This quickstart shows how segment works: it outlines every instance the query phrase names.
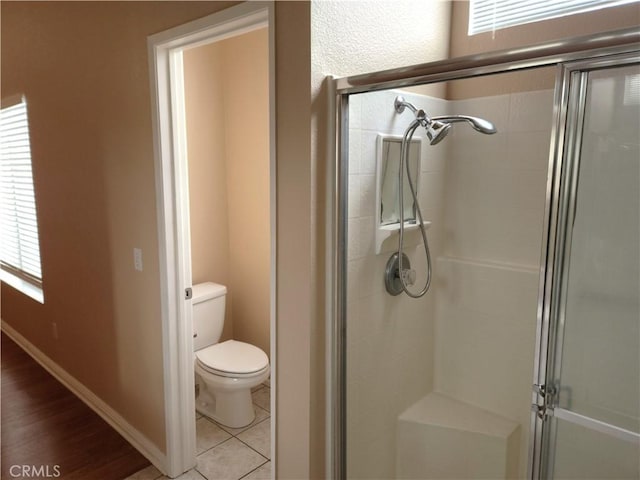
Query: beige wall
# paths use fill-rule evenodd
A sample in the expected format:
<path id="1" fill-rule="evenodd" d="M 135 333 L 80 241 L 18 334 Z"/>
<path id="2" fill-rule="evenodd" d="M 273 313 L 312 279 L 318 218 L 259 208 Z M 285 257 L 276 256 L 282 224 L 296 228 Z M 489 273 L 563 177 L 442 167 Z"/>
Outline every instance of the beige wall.
<path id="1" fill-rule="evenodd" d="M 123 416 L 163 451 L 165 447 L 162 354 L 154 162 L 146 39 L 150 35 L 226 8 L 233 2 L 2 2 L 2 96 L 25 92 L 30 104 L 34 174 L 39 212 L 45 305 L 34 302 L 6 285 L 2 285 L 2 318 Z M 277 424 L 278 478 L 311 478 L 310 459 L 323 466 L 322 438 L 313 441 L 308 427 L 312 417 L 323 425 L 323 411 L 311 406 L 309 385 L 323 373 L 311 375 L 309 356 L 311 315 L 317 309 L 311 286 L 312 244 L 311 240 L 310 105 L 310 22 L 308 2 L 283 2 L 276 5 L 276 117 L 278 125 L 278 256 L 277 303 L 278 341 Z M 144 272 L 134 272 L 132 248 L 143 248 Z M 60 340 L 53 340 L 51 323 L 57 322 Z"/>
<path id="2" fill-rule="evenodd" d="M 253 344 L 270 354 L 270 220 L 269 104 L 268 39 L 268 31 L 264 29 L 223 42 L 225 118 L 225 140 L 227 159 L 227 178 L 229 214 L 230 280 L 234 320 L 234 338 Z"/>
<path id="3" fill-rule="evenodd" d="M 45 304 L 41 305 L 2 284 L 2 318 L 123 417 L 161 450 L 165 449 L 163 385 L 162 332 L 160 320 L 159 276 L 154 166 L 146 36 L 225 8 L 232 3 L 146 2 L 2 2 L 2 96 L 24 93 L 29 103 L 34 178 L 39 221 Z M 134 271 L 132 253 L 134 246 L 143 250 L 144 272 Z M 58 338 L 53 338 L 53 323 L 57 324 Z"/>
<path id="4" fill-rule="evenodd" d="M 36 196 L 40 220 L 41 248 L 46 304 L 38 304 L 2 284 L 2 318 L 123 416 L 162 450 L 165 444 L 155 180 L 146 37 L 227 7 L 235 2 L 166 2 L 1 2 L 2 96 L 25 92 L 29 101 Z M 278 478 L 322 478 L 324 474 L 324 296 L 323 285 L 324 219 L 316 216 L 324 210 L 325 160 L 332 132 L 327 129 L 326 92 L 322 87 L 325 74 L 346 75 L 445 58 L 448 52 L 424 50 L 432 37 L 428 26 L 413 33 L 417 44 L 408 55 L 395 56 L 394 27 L 432 18 L 425 2 L 385 2 L 375 16 L 340 17 L 341 10 L 364 8 L 364 3 L 318 2 L 311 5 L 307 2 L 277 2 L 275 8 L 277 159 L 277 333 L 278 337 L 277 424 Z M 137 274 L 133 269 L 132 248 L 142 247 L 145 270 Z M 322 42 L 333 30 L 342 41 Z M 52 337 L 52 322 L 58 324 L 59 340 Z"/>
<path id="5" fill-rule="evenodd" d="M 194 284 L 209 281 L 225 284 L 228 280 L 229 263 L 228 218 L 225 148 L 224 94 L 222 54 L 221 49 L 222 44 L 220 42 L 185 51 L 183 55 L 184 71 L 185 111 L 187 127 L 187 148 L 188 154 L 192 264 L 192 279 Z"/>
<path id="6" fill-rule="evenodd" d="M 276 477 L 285 479 L 322 478 L 324 413 L 314 400 L 324 392 L 312 394 L 314 386 L 324 381 L 323 372 L 312 366 L 313 332 L 316 316 L 315 311 L 323 300 L 315 290 L 313 203 L 314 177 L 309 159 L 311 148 L 310 124 L 311 116 L 310 5 L 306 2 L 278 2 L 276 10 L 276 106 L 277 206 L 276 248 L 277 262 L 277 357 L 278 367 L 276 381 L 277 421 L 276 430 L 278 459 Z M 313 431 L 318 424 L 322 425 L 319 436 Z"/>
<path id="7" fill-rule="evenodd" d="M 468 25 L 469 5 L 467 1 L 454 1 L 451 16 L 451 58 L 479 53 L 495 51 L 536 44 L 553 40 L 591 34 L 637 26 L 640 22 L 640 9 L 637 4 L 626 5 L 565 17 L 487 32 L 471 36 L 467 34 Z M 464 81 L 450 83 L 447 92 L 449 99 L 458 99 L 546 89 L 552 87 L 555 77 L 555 72 L 552 68 L 545 70 L 533 70 L 507 75 L 482 77 L 474 79 L 472 84 Z M 469 90 L 473 84 L 473 91 Z"/>
<path id="8" fill-rule="evenodd" d="M 256 345 L 269 354 L 270 346 L 270 207 L 268 61 L 268 31 L 263 29 L 217 43 L 189 50 L 184 54 L 189 166 L 192 258 L 192 283 L 211 281 L 228 286 L 226 321 L 222 339 L 233 338 Z"/>
<path id="9" fill-rule="evenodd" d="M 630 27 L 636 27 L 640 22 L 640 9 L 637 4 L 626 5 L 590 12 L 512 27 L 470 36 L 467 35 L 469 5 L 467 1 L 454 1 L 452 11 L 451 34 L 451 57 L 454 57 L 536 44 L 553 40 L 597 33 Z"/>
<path id="10" fill-rule="evenodd" d="M 185 111 L 187 127 L 187 141 L 189 172 L 190 224 L 192 268 L 192 284 L 210 281 L 229 286 L 229 251 L 228 202 L 225 153 L 224 90 L 221 42 L 209 45 L 185 51 L 183 56 L 184 68 Z M 222 340 L 232 338 L 233 324 L 231 293 L 226 304 L 226 314 Z"/>
<path id="11" fill-rule="evenodd" d="M 146 43 L 147 36 L 225 8 L 232 3 L 218 2 L 2 2 L 2 95 L 23 92 L 29 97 L 33 136 L 34 173 L 39 211 L 46 304 L 40 306 L 3 284 L 2 289 L 3 318 L 128 420 L 161 449 L 165 448 L 155 184 Z M 277 478 L 324 478 L 324 302 L 322 265 L 324 220 L 317 217 L 319 188 L 324 188 L 324 144 L 330 132 L 315 133 L 315 159 L 311 160 L 312 90 L 314 102 L 314 132 L 324 121 L 324 95 L 319 89 L 324 73 L 348 74 L 357 72 L 349 66 L 357 54 L 357 48 L 368 44 L 379 25 L 362 24 L 363 37 L 354 40 L 352 51 L 336 56 L 336 42 L 324 49 L 323 58 L 340 58 L 342 69 L 315 67 L 316 80 L 311 89 L 311 8 L 309 2 L 278 2 L 275 9 L 277 156 L 277 346 Z M 434 59 L 424 52 L 380 61 L 372 47 L 364 69 L 379 68 Z M 132 247 L 143 248 L 145 272 L 133 272 Z M 330 27 L 347 36 L 350 24 L 335 21 Z M 51 323 L 57 321 L 60 340 L 52 339 Z M 386 12 L 394 12 L 394 4 L 387 3 Z"/>

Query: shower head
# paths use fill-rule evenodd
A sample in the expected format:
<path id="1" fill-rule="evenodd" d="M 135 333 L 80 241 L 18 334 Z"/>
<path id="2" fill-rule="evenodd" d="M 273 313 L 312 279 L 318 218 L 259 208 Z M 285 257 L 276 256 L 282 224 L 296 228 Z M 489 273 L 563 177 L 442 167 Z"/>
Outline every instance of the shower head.
<path id="1" fill-rule="evenodd" d="M 444 139 L 444 138 L 448 133 L 451 127 L 451 125 L 447 123 L 439 121 L 435 121 L 427 116 L 423 109 L 413 111 L 417 122 L 425 129 L 431 145 L 435 145 Z M 404 102 L 406 106 L 416 108 L 407 102 Z M 398 99 L 396 99 L 396 109 L 398 110 L 397 104 Z M 400 108 L 404 109 L 404 105 Z"/>
<path id="2" fill-rule="evenodd" d="M 453 123 L 462 122 L 469 123 L 475 130 L 485 134 L 492 134 L 496 133 L 496 129 L 493 123 L 487 120 L 481 118 L 464 115 L 458 115 L 430 117 L 421 109 L 417 109 L 414 105 L 407 101 L 401 96 L 396 96 L 394 103 L 394 108 L 399 115 L 404 112 L 405 108 L 409 108 L 414 114 L 421 126 L 425 128 L 431 145 L 437 144 L 448 134 Z"/>
<path id="3" fill-rule="evenodd" d="M 426 130 L 427 136 L 430 141 L 430 145 L 435 145 L 444 139 L 449 132 L 451 128 L 451 124 L 432 120 L 428 124 L 424 126 Z"/>
<path id="4" fill-rule="evenodd" d="M 453 115 L 451 116 L 442 116 L 432 117 L 431 121 L 435 122 L 436 121 L 442 122 L 448 124 L 459 122 L 466 122 L 470 124 L 474 129 L 484 134 L 493 134 L 497 131 L 494 124 L 487 120 L 481 118 L 464 115 Z"/>

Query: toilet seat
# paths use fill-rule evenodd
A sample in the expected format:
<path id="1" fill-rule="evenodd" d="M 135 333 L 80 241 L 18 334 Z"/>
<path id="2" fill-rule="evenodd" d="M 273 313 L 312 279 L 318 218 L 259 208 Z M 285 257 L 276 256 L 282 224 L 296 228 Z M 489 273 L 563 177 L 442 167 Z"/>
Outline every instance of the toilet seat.
<path id="1" fill-rule="evenodd" d="M 224 342 L 209 346 L 196 352 L 196 360 L 199 366 L 204 370 L 212 374 L 227 377 L 231 377 L 244 378 L 257 376 L 261 374 L 269 368 L 269 363 L 268 358 L 264 351 L 257 347 L 243 342 L 233 340 L 229 340 Z"/>

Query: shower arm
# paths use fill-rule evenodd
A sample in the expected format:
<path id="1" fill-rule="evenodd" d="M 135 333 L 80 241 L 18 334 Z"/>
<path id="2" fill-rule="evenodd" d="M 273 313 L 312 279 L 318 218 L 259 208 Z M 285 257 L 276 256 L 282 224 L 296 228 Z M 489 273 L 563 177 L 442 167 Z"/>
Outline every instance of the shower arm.
<path id="1" fill-rule="evenodd" d="M 476 130 L 485 134 L 492 134 L 496 133 L 496 129 L 493 123 L 484 119 L 467 115 L 445 115 L 439 116 L 431 117 L 431 121 L 437 121 L 450 124 L 463 122 L 468 123 Z"/>
<path id="2" fill-rule="evenodd" d="M 405 108 L 409 108 L 413 113 L 418 124 L 418 125 L 428 129 L 431 124 L 433 123 L 432 120 L 426 113 L 423 109 L 419 109 L 411 103 L 407 101 L 401 96 L 397 96 L 394 101 L 395 111 L 399 114 L 404 112 Z"/>
<path id="3" fill-rule="evenodd" d="M 399 95 L 395 98 L 394 105 L 396 112 L 400 114 L 404 112 L 405 107 L 409 108 L 413 113 L 417 115 L 418 111 L 418 110 L 414 105 L 409 102 L 408 102 L 401 96 Z"/>
<path id="4" fill-rule="evenodd" d="M 411 103 L 407 101 L 401 96 L 397 96 L 394 101 L 395 111 L 399 114 L 404 112 L 405 108 L 409 108 L 411 110 L 421 126 L 426 127 L 431 124 L 432 120 L 425 112 L 425 111 L 416 107 Z"/>
<path id="5" fill-rule="evenodd" d="M 443 121 L 444 122 L 451 123 L 468 122 L 475 118 L 470 116 L 464 115 L 454 115 L 450 116 L 444 115 L 443 116 L 439 116 L 431 117 L 431 120 Z"/>
<path id="6" fill-rule="evenodd" d="M 485 134 L 492 134 L 496 133 L 496 129 L 493 123 L 484 119 L 467 115 L 448 115 L 429 117 L 423 110 L 416 107 L 411 103 L 405 100 L 403 96 L 398 95 L 394 101 L 394 105 L 395 111 L 399 114 L 403 113 L 405 108 L 409 108 L 423 127 L 427 128 L 431 124 L 440 122 L 447 124 L 458 123 L 463 122 L 468 123 L 476 130 Z"/>

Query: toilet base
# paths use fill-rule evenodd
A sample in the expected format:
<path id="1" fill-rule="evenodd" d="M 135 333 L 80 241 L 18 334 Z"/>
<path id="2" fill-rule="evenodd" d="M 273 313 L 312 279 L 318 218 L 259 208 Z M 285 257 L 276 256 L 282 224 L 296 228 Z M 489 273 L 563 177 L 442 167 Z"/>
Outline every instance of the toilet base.
<path id="1" fill-rule="evenodd" d="M 234 392 L 217 392 L 214 396 L 201 384 L 200 389 L 200 393 L 196 399 L 196 411 L 222 425 L 232 428 L 239 428 L 244 427 L 252 423 L 255 418 L 255 411 L 250 393 L 242 390 Z"/>
<path id="2" fill-rule="evenodd" d="M 268 378 L 270 371 L 269 366 L 253 378 L 235 378 L 223 377 L 209 374 L 196 365 L 196 381 L 199 386 L 199 393 L 195 398 L 196 411 L 222 425 L 232 428 L 242 428 L 252 423 L 256 416 L 250 389 L 258 385 Z"/>

